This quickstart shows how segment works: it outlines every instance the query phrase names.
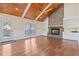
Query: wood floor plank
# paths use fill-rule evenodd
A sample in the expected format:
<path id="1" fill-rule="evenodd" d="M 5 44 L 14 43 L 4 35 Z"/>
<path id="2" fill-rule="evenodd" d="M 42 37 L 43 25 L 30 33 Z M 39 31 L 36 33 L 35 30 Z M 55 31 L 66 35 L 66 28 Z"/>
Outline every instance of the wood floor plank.
<path id="1" fill-rule="evenodd" d="M 37 36 L 39 37 L 34 37 L 26 39 L 16 40 L 17 41 L 11 44 L 11 43 L 8 44 L 4 44 L 4 45 L 0 43 L 0 55 L 3 56 L 1 55 L 5 56 L 3 55 L 7 56 L 11 55 L 12 56 L 79 56 L 79 46 L 77 41 L 75 40 L 68 40 L 60 38 L 49 37 L 43 36 Z"/>

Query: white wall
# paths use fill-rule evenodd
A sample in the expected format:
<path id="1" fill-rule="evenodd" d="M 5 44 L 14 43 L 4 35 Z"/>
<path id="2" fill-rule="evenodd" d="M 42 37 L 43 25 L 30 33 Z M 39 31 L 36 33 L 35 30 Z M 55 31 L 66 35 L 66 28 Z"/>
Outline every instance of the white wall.
<path id="1" fill-rule="evenodd" d="M 1 23 L 2 21 L 0 19 L 0 41 L 2 37 L 1 33 L 2 35 L 2 32 L 1 25 L 2 27 Z"/>
<path id="2" fill-rule="evenodd" d="M 43 35 L 46 36 L 48 35 L 48 17 L 43 23 Z"/>
<path id="3" fill-rule="evenodd" d="M 64 6 L 64 14 L 63 25 L 65 29 L 64 30 L 64 31 L 68 31 L 74 30 L 74 28 L 77 30 L 79 30 L 79 3 L 65 3 Z M 69 29 L 70 29 L 71 30 L 69 30 Z"/>
<path id="4" fill-rule="evenodd" d="M 1 27 L 2 29 L 2 24 L 1 23 L 5 22 L 3 21 L 7 21 L 11 22 L 11 26 L 13 31 L 12 34 L 12 38 L 10 39 L 17 40 L 15 39 L 20 39 L 27 38 L 27 36 L 25 36 L 25 28 L 26 28 L 25 24 L 26 22 L 29 23 L 34 23 L 36 26 L 36 35 L 34 35 L 32 36 L 44 35 L 43 32 L 44 34 L 44 24 L 40 22 L 33 21 L 28 19 L 23 19 L 23 18 L 10 15 L 0 13 L 0 35 L 1 33 L 0 37 L 0 41 L 4 41 L 3 40 L 5 41 L 6 39 L 4 40 L 2 36 Z M 7 39 L 7 40 L 8 40 L 9 39 Z"/>
<path id="5" fill-rule="evenodd" d="M 64 6 L 64 17 L 63 21 L 64 33 L 63 37 L 66 39 L 77 40 L 79 41 L 79 33 L 73 33 L 70 31 L 75 30 L 79 31 L 79 3 L 65 3 Z"/>
<path id="6" fill-rule="evenodd" d="M 79 31 L 79 19 L 77 18 L 71 18 L 73 19 L 69 19 L 63 20 L 64 31 L 67 32 L 69 32 L 75 30 Z"/>
<path id="7" fill-rule="evenodd" d="M 79 14 L 79 3 L 64 3 L 64 18 L 68 19 L 73 18 L 78 18 Z"/>

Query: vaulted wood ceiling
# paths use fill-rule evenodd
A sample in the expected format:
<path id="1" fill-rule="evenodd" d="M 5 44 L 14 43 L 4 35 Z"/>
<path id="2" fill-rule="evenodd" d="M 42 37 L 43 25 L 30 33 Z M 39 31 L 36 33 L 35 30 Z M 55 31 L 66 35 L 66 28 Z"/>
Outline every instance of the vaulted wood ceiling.
<path id="1" fill-rule="evenodd" d="M 0 3 L 0 13 L 4 13 L 17 16 L 22 16 L 22 14 L 24 11 L 27 5 L 28 4 L 24 4 L 20 3 L 21 4 L 15 3 Z"/>
<path id="2" fill-rule="evenodd" d="M 42 11 L 48 4 L 44 4 L 40 3 L 42 4 L 38 3 L 34 4 L 34 2 L 29 9 L 25 16 L 25 18 L 28 18 L 34 20 Z"/>
<path id="3" fill-rule="evenodd" d="M 52 3 L 43 13 L 42 12 L 48 5 L 50 3 L 32 3 L 31 5 L 25 14 L 24 17 L 25 18 L 33 20 L 37 21 L 41 21 L 42 22 L 49 16 L 53 13 L 59 8 L 61 8 L 59 7 L 63 4 L 61 3 Z M 12 15 L 22 17 L 23 14 L 28 5 L 28 3 L 0 3 L 0 13 L 3 13 Z M 37 20 L 35 20 L 37 16 L 38 17 L 39 16 L 40 15 L 40 16 Z M 40 14 L 40 13 L 41 13 L 43 14 L 41 16 Z"/>
<path id="4" fill-rule="evenodd" d="M 56 11 L 62 4 L 60 4 L 56 3 L 58 4 L 54 3 L 42 14 L 39 18 L 38 21 L 39 21 L 43 22 L 46 18 Z"/>

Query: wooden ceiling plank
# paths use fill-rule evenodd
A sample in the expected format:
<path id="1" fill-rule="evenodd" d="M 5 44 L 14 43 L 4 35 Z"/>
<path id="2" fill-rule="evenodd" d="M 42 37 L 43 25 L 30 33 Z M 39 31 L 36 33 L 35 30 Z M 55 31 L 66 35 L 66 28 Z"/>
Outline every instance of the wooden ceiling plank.
<path id="1" fill-rule="evenodd" d="M 26 8 L 22 16 L 23 19 L 26 13 L 30 7 L 32 3 L 29 3 L 26 7 Z"/>
<path id="2" fill-rule="evenodd" d="M 45 7 L 45 8 L 35 19 L 36 22 L 42 14 L 53 4 L 51 3 L 49 4 Z"/>
<path id="3" fill-rule="evenodd" d="M 37 20 L 42 22 L 53 13 L 59 8 L 60 8 L 61 4 L 57 4 L 59 3 L 55 4 L 57 3 L 54 4 L 54 2 L 47 10 L 47 12 L 43 13 L 39 18 L 39 19 Z M 50 11 L 48 11 L 48 10 L 49 10 Z"/>

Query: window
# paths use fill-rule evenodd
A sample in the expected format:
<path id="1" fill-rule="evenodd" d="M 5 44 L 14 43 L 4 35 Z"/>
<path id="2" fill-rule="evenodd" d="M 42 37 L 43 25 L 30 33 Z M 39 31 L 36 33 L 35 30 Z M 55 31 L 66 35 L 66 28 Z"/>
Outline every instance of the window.
<path id="1" fill-rule="evenodd" d="M 12 36 L 11 35 L 11 24 L 8 22 L 4 22 L 3 25 L 3 36 L 6 37 Z"/>

